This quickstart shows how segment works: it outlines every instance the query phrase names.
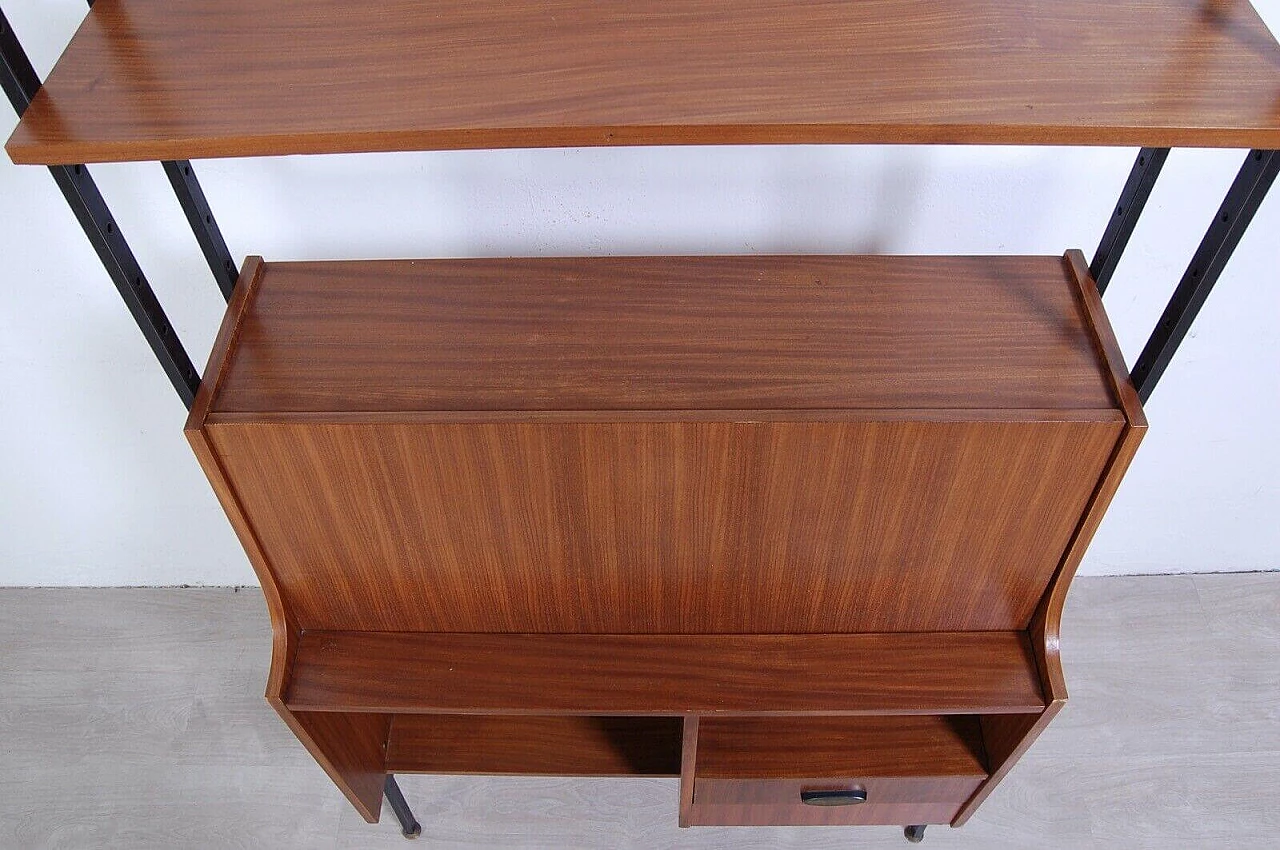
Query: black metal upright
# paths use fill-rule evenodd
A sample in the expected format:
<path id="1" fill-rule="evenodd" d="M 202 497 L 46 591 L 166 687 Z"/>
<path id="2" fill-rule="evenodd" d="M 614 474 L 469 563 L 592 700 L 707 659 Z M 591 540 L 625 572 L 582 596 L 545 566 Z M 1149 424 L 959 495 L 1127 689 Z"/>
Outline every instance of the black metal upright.
<path id="1" fill-rule="evenodd" d="M 1133 231 L 1139 219 L 1158 176 L 1169 154 L 1169 148 L 1142 148 L 1136 158 L 1129 177 L 1125 185 L 1090 266 L 1090 273 L 1096 283 L 1099 295 L 1105 291 Z"/>
<path id="2" fill-rule="evenodd" d="M 1131 372 L 1131 378 L 1143 403 L 1148 400 L 1168 364 L 1182 341 L 1280 170 L 1280 151 L 1253 150 L 1247 157 L 1160 319 Z"/>
<path id="3" fill-rule="evenodd" d="M 195 174 L 190 161 L 164 161 L 162 165 L 195 236 L 201 250 L 225 299 L 229 302 L 238 277 L 238 271 Z"/>
<path id="4" fill-rule="evenodd" d="M 164 161 L 162 165 L 205 259 L 225 300 L 229 302 L 238 276 L 237 268 L 221 234 L 211 210 L 189 160 Z M 95 0 L 88 0 L 88 6 L 92 9 Z"/>
<path id="5" fill-rule="evenodd" d="M 166 160 L 162 165 L 184 214 L 200 248 L 225 300 L 232 301 L 232 290 L 236 288 L 237 268 L 216 221 L 196 174 L 188 160 Z M 93 9 L 93 0 L 88 0 L 88 8 Z"/>
<path id="6" fill-rule="evenodd" d="M 50 172 L 155 355 L 185 405 L 190 408 L 200 381 L 200 376 L 181 344 L 86 166 L 82 165 L 49 166 Z M 20 118 L 40 88 L 40 81 L 7 19 L 0 9 L 0 69 L 4 91 Z"/>

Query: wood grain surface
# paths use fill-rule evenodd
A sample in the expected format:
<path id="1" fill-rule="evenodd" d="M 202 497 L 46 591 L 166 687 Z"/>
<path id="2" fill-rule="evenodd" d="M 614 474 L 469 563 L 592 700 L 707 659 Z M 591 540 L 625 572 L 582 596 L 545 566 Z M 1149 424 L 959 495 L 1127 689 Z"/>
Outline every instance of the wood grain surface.
<path id="1" fill-rule="evenodd" d="M 381 714 L 295 711 L 278 705 L 277 711 L 324 770 L 367 822 L 376 824 L 381 813 L 386 772 L 384 764 L 391 717 Z"/>
<path id="2" fill-rule="evenodd" d="M 925 822 L 970 816 L 1063 703 L 1053 615 L 1075 563 L 1144 422 L 1078 251 L 1063 258 L 734 257 L 283 264 L 252 262 L 223 328 L 188 432 L 285 613 L 268 697 L 367 819 L 376 819 L 386 755 L 403 770 L 678 775 L 680 723 L 590 716 L 720 713 L 830 715 L 779 719 L 785 750 L 766 726 L 739 729 L 745 760 L 759 764 L 760 775 L 715 777 L 698 773 L 717 720 L 704 718 L 680 805 L 684 824 Z M 825 811 L 797 801 L 802 786 L 858 778 L 876 784 L 873 804 Z M 854 739 L 875 740 L 899 771 L 876 777 L 847 755 Z M 914 718 L 902 726 L 849 732 L 840 719 L 873 715 L 966 715 Z M 948 747 L 968 753 L 970 775 L 947 774 Z M 409 713 L 401 740 L 388 742 L 392 713 Z M 984 736 L 991 738 L 993 776 L 986 778 Z"/>
<path id="3" fill-rule="evenodd" d="M 136 850 L 216 847 L 220 850 L 407 850 L 391 813 L 371 827 L 351 807 L 260 697 L 272 640 L 268 617 L 256 588 L 0 589 L 0 847 L 30 850 L 121 847 Z M 931 829 L 923 845 L 961 850 L 1165 850 L 1262 847 L 1280 828 L 1274 791 L 1280 760 L 1280 573 L 1075 578 L 1063 618 L 1062 641 L 1072 700 L 964 829 Z M 495 850 L 744 850 L 906 848 L 900 826 L 831 828 L 677 829 L 677 780 L 664 778 L 487 777 L 405 775 L 399 782 L 425 829 L 420 844 Z"/>
<path id="4" fill-rule="evenodd" d="M 1069 544 L 1028 629 L 1047 707 L 1039 715 L 986 717 L 981 722 L 987 746 L 991 775 L 957 813 L 953 826 L 965 824 L 1065 706 L 1067 692 L 1060 654 L 1060 623 L 1065 599 L 1076 570 L 1147 429 L 1147 421 L 1118 344 L 1083 254 L 1078 250 L 1068 250 L 1063 259 L 1091 328 L 1093 337 L 1118 404 L 1125 416 L 1125 425 Z"/>
<path id="5" fill-rule="evenodd" d="M 386 752 L 386 770 L 396 773 L 413 772 L 448 774 L 620 776 L 679 776 L 682 747 L 682 719 L 678 717 L 595 717 L 573 716 L 431 715 L 399 714 L 394 717 Z"/>
<path id="6" fill-rule="evenodd" d="M 841 777 L 864 778 L 950 776 L 986 778 L 985 753 L 979 718 L 971 715 L 918 715 L 912 716 L 796 717 L 710 717 L 700 720 L 696 777 L 710 779 L 800 779 L 812 777 Z"/>
<path id="7" fill-rule="evenodd" d="M 859 783 L 868 793 L 867 803 L 835 807 L 810 806 L 801 802 L 799 796 L 802 790 L 833 790 L 850 787 L 850 783 L 817 780 L 805 781 L 698 780 L 691 815 L 691 826 L 854 826 L 948 823 L 961 800 L 981 781 L 976 778 L 946 777 L 941 778 L 868 780 Z"/>
<path id="8" fill-rule="evenodd" d="M 700 723 L 694 799 L 690 820 L 695 825 L 789 825 L 890 824 L 946 822 L 987 777 L 984 746 L 978 717 L 971 715 L 923 716 L 809 717 L 704 717 Z M 801 802 L 801 791 L 861 788 L 868 794 L 865 803 L 838 807 L 814 807 Z"/>
<path id="9" fill-rule="evenodd" d="M 300 642 L 286 703 L 293 710 L 330 711 L 616 715 L 707 713 L 909 714 L 1035 712 L 1045 707 L 1026 632 L 1003 631 L 920 634 L 802 635 L 512 635 L 308 631 Z"/>
<path id="10" fill-rule="evenodd" d="M 767 778 L 737 779 L 699 778 L 696 782 L 694 813 L 695 823 L 707 807 L 741 807 L 755 809 L 744 822 L 736 823 L 722 819 L 715 821 L 722 825 L 775 825 L 896 823 L 900 824 L 922 822 L 913 820 L 885 820 L 866 818 L 865 814 L 885 805 L 904 806 L 945 802 L 954 810 L 985 777 L 980 771 L 977 775 L 955 775 L 900 777 L 830 776 L 822 774 L 804 778 L 771 779 Z M 831 808 L 805 804 L 800 798 L 803 791 L 847 790 L 858 787 L 868 792 L 867 803 Z M 761 817 L 770 808 L 774 814 Z M 852 820 L 845 814 L 855 814 Z"/>
<path id="11" fill-rule="evenodd" d="M 1055 699 L 1065 699 L 1067 694 L 1058 656 L 1060 624 L 1066 596 L 1078 567 L 1148 429 L 1148 423 L 1137 392 L 1131 380 L 1120 348 L 1083 255 L 1079 250 L 1067 251 L 1064 261 L 1074 280 L 1102 358 L 1107 367 L 1114 395 L 1125 417 L 1126 424 L 1093 495 L 1032 624 L 1031 632 L 1038 651 L 1047 655 L 1041 663 L 1046 693 Z"/>
<path id="12" fill-rule="evenodd" d="M 1114 402 L 1069 272 L 1060 257 L 922 257 L 844 256 L 607 257 L 268 263 L 239 324 L 237 343 L 210 411 L 224 413 L 482 411 L 586 411 L 870 409 L 1109 409 Z"/>
<path id="13" fill-rule="evenodd" d="M 222 424 L 205 428 L 274 567 L 277 583 L 301 627 L 382 631 L 722 633 L 929 631 L 1026 628 L 1118 437 L 1118 422 L 891 422 L 350 425 L 302 424 Z"/>
<path id="14" fill-rule="evenodd" d="M 1280 49 L 1246 0 L 1058 0 L 953 0 L 944 4 L 899 0 L 713 0 L 519 0 L 504 2 L 382 0 L 355 4 L 333 0 L 174 2 L 170 0 L 99 0 L 6 146 L 15 162 L 59 163 L 385 150 L 663 144 L 864 143 L 1091 144 L 1106 145 L 1280 147 Z"/>

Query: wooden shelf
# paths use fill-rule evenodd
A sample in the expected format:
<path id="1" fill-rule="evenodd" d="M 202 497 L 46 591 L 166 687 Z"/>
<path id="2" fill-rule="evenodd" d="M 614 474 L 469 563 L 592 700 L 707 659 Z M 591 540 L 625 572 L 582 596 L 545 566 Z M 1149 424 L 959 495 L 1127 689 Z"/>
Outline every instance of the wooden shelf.
<path id="1" fill-rule="evenodd" d="M 393 720 L 387 745 L 386 770 L 397 773 L 601 776 L 679 776 L 681 763 L 682 723 L 679 717 L 504 716 L 492 715 L 423 715 L 399 714 Z"/>
<path id="2" fill-rule="evenodd" d="M 284 701 L 294 711 L 485 713 L 612 715 L 682 714 L 691 712 L 864 714 L 893 713 L 915 714 L 1036 712 L 1045 708 L 1034 656 L 1026 632 L 988 632 L 816 635 L 535 635 L 305 631 L 299 641 Z"/>
<path id="3" fill-rule="evenodd" d="M 638 0 L 630 3 L 441 0 L 432 3 L 245 0 L 176 4 L 163 0 L 99 0 L 6 146 L 15 163 L 54 163 L 399 150 L 661 144 L 922 143 L 1280 147 L 1280 50 L 1253 8 L 1242 0 L 1153 4 L 1139 0 L 968 0 L 946 3 L 747 0 L 724 2 Z"/>
<path id="4" fill-rule="evenodd" d="M 707 718 L 699 722 L 696 774 L 701 778 L 736 779 L 839 777 L 987 776 L 979 718 L 970 715 L 823 717 L 817 718 L 755 717 Z"/>
<path id="5" fill-rule="evenodd" d="M 536 411 L 604 411 L 610 419 L 661 410 L 778 411 L 989 409 L 1047 411 L 1112 410 L 1114 402 L 1070 268 L 1061 257 L 841 256 L 612 257 L 261 263 L 212 409 L 212 422 L 300 413 L 388 412 L 404 422 L 406 411 L 468 412 L 481 417 L 534 421 Z"/>

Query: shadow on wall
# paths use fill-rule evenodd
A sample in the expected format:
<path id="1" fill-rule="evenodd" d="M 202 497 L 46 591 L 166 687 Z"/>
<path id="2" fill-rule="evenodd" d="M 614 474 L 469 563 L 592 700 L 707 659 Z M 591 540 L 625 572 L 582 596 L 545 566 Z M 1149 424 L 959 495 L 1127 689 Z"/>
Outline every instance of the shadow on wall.
<path id="1" fill-rule="evenodd" d="M 798 147 L 610 148 L 447 152 L 217 161 L 201 168 L 214 208 L 237 210 L 222 226 L 232 247 L 246 243 L 271 260 L 539 255 L 807 253 L 1060 253 L 1064 245 L 1083 242 L 1065 237 L 1073 222 L 1051 216 L 1052 205 L 1036 200 L 1054 196 L 1072 165 L 1055 149 L 1023 150 L 1013 161 L 972 149 L 939 150 L 915 147 L 802 146 Z"/>

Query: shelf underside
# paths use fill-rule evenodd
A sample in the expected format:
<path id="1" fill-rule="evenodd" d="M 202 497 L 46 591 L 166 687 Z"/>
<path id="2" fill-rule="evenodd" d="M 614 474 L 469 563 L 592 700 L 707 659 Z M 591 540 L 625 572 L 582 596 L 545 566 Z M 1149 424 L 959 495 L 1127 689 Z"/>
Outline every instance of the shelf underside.
<path id="1" fill-rule="evenodd" d="M 1153 3 L 1134 0 L 960 0 L 943 4 L 892 0 L 793 2 L 768 0 L 601 3 L 587 0 L 484 2 L 281 2 L 172 3 L 167 0 L 99 0 L 7 145 L 16 163 L 54 163 L 399 150 L 653 144 L 932 143 L 1280 147 L 1280 49 L 1249 3 L 1241 1 Z"/>
<path id="2" fill-rule="evenodd" d="M 818 635 L 540 635 L 306 631 L 300 639 L 284 700 L 290 710 L 390 713 L 489 713 L 609 715 L 649 715 L 722 712 L 757 714 L 986 714 L 1042 711 L 1045 705 L 1033 651 L 1025 632 L 985 632 Z"/>

